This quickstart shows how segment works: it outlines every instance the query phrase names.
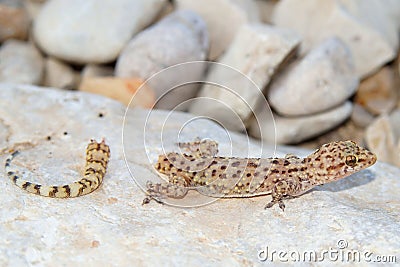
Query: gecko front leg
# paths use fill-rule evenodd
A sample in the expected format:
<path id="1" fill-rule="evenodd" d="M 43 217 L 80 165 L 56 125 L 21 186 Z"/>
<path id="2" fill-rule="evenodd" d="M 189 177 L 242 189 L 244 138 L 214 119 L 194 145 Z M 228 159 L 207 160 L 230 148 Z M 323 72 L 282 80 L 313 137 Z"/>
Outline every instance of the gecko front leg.
<path id="1" fill-rule="evenodd" d="M 271 193 L 272 197 L 272 200 L 265 207 L 265 209 L 270 208 L 274 205 L 278 203 L 279 207 L 284 211 L 285 207 L 283 200 L 295 197 L 295 193 L 301 185 L 294 179 L 288 179 L 286 180 L 282 180 L 277 182 L 274 186 Z"/>
<path id="2" fill-rule="evenodd" d="M 170 198 L 180 199 L 186 196 L 187 192 L 188 192 L 188 188 L 177 184 L 169 183 L 163 183 L 165 184 L 147 182 L 146 186 L 147 188 L 146 196 L 143 201 L 141 205 L 147 204 L 152 200 L 154 200 L 159 203 L 163 204 L 163 199 L 167 197 Z"/>

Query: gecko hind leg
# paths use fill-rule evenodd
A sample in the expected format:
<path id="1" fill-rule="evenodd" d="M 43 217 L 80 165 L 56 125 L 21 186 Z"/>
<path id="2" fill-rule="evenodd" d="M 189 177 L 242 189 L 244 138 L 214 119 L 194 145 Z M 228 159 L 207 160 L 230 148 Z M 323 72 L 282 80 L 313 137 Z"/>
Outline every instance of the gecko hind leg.
<path id="1" fill-rule="evenodd" d="M 168 198 L 180 199 L 186 196 L 187 192 L 188 192 L 189 188 L 183 186 L 178 184 L 170 183 L 155 183 L 147 182 L 146 186 L 147 188 L 146 196 L 142 203 L 142 205 L 147 204 L 152 200 L 154 200 L 159 203 L 163 205 L 163 199 Z"/>
<path id="2" fill-rule="evenodd" d="M 188 152 L 188 154 L 194 156 L 195 158 L 208 157 L 215 157 L 218 152 L 218 144 L 217 142 L 210 139 L 205 139 L 201 140 L 200 138 L 196 138 L 194 141 L 190 142 L 178 143 L 178 146 Z"/>

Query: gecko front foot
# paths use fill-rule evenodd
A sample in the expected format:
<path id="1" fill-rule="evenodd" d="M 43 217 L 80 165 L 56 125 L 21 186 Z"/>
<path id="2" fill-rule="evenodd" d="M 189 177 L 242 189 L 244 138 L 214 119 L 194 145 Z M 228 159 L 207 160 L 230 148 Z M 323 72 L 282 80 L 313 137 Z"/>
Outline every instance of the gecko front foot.
<path id="1" fill-rule="evenodd" d="M 273 200 L 267 204 L 264 209 L 270 208 L 274 206 L 277 202 L 279 205 L 279 207 L 283 212 L 285 208 L 285 203 L 284 205 L 283 200 L 275 201 Z"/>

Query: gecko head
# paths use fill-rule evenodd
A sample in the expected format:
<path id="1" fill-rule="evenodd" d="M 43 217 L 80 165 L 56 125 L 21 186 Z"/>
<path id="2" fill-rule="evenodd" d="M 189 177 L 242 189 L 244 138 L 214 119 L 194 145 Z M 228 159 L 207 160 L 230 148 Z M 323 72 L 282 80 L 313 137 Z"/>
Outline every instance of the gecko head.
<path id="1" fill-rule="evenodd" d="M 340 179 L 373 165 L 377 159 L 376 155 L 366 149 L 359 146 L 354 141 L 339 141 L 326 144 L 309 156 L 312 167 L 315 168 L 317 183 L 322 184 Z"/>

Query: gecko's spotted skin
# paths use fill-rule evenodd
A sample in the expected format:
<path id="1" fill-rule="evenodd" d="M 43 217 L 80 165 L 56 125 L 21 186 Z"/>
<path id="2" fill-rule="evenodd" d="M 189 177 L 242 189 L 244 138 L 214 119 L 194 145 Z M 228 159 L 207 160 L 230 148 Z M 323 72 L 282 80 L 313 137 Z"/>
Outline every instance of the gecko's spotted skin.
<path id="1" fill-rule="evenodd" d="M 205 140 L 178 144 L 182 148 L 188 151 L 188 155 L 172 152 L 165 155 L 160 155 L 155 167 L 159 172 L 169 176 L 169 182 L 165 184 L 157 184 L 147 183 L 147 196 L 142 203 L 146 204 L 152 199 L 162 203 L 164 198 L 183 198 L 187 193 L 189 189 L 193 189 L 204 195 L 214 197 L 233 198 L 250 197 L 272 194 L 272 201 L 267 204 L 266 209 L 278 204 L 283 211 L 285 206 L 282 199 L 298 196 L 318 185 L 320 185 L 341 179 L 370 166 L 376 162 L 376 155 L 369 151 L 359 146 L 354 141 L 342 141 L 325 144 L 309 156 L 302 158 L 289 154 L 284 158 L 249 158 L 217 157 L 218 146 L 215 141 Z"/>
<path id="2" fill-rule="evenodd" d="M 24 180 L 17 176 L 16 171 L 11 170 L 11 161 L 19 152 L 17 151 L 11 154 L 11 156 L 5 161 L 5 169 L 7 174 L 14 183 L 17 186 L 31 193 L 47 197 L 60 198 L 65 198 L 76 197 L 88 194 L 97 189 L 102 183 L 106 170 L 110 155 L 110 150 L 104 139 L 98 144 L 94 139 L 89 143 L 86 150 L 86 164 L 83 178 L 70 184 L 59 186 L 45 186 Z"/>

